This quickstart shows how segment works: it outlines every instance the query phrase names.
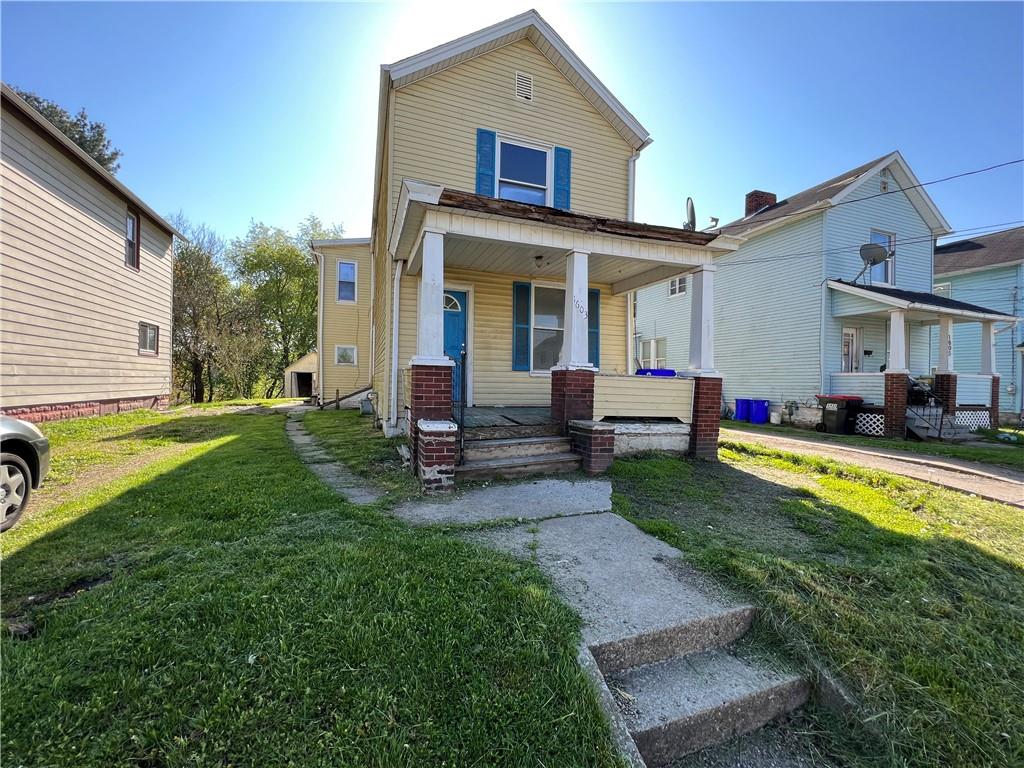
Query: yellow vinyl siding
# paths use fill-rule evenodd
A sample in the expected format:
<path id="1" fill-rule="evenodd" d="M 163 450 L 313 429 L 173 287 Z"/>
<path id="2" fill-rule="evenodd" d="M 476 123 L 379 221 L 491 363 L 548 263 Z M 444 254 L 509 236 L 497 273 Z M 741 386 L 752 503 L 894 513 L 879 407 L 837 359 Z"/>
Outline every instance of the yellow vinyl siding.
<path id="1" fill-rule="evenodd" d="M 2 244 L 3 278 L 0 317 L 3 364 L 0 374 L 3 407 L 12 407 L 168 395 L 171 388 L 172 237 L 144 215 L 140 216 L 142 268 L 138 271 L 124 264 L 126 201 L 14 112 L 3 109 L 0 232 Z M 159 326 L 159 355 L 138 354 L 138 322 L 147 322 Z"/>
<path id="2" fill-rule="evenodd" d="M 691 422 L 693 383 L 691 379 L 652 377 L 597 375 L 595 379 L 594 404 L 594 419 L 601 419 L 607 417 L 675 417 L 686 423 Z"/>
<path id="3" fill-rule="evenodd" d="M 476 129 L 485 128 L 540 143 L 572 149 L 571 208 L 582 213 L 625 219 L 628 210 L 627 165 L 632 150 L 609 123 L 543 55 L 530 41 L 524 39 L 437 73 L 395 92 L 392 130 L 394 167 L 391 173 L 391 205 L 395 206 L 403 177 L 434 182 L 465 191 L 475 191 Z M 514 97 L 514 80 L 517 70 L 534 76 L 534 102 L 526 102 Z"/>
<path id="4" fill-rule="evenodd" d="M 350 245 L 326 246 L 319 248 L 322 260 L 321 305 L 323 309 L 322 344 L 322 364 L 323 376 L 321 397 L 326 400 L 334 398 L 337 391 L 343 396 L 370 383 L 370 373 L 372 366 L 370 341 L 371 265 L 368 244 L 352 244 Z M 337 265 L 339 261 L 355 262 L 357 266 L 356 303 L 338 303 L 337 298 Z M 335 345 L 351 345 L 357 347 L 356 366 L 336 365 Z"/>
<path id="5" fill-rule="evenodd" d="M 550 377 L 512 369 L 512 286 L 515 281 L 531 281 L 528 277 L 450 268 L 445 270 L 445 284 L 455 289 L 467 288 L 470 293 L 468 329 L 471 342 L 473 402 L 477 405 L 528 405 L 545 406 L 550 403 Z M 607 373 L 626 373 L 626 296 L 612 296 L 608 286 L 594 284 L 601 292 L 600 328 L 601 350 L 601 371 Z M 415 351 L 419 277 L 403 276 L 400 315 L 399 368 L 406 369 Z M 405 391 L 399 376 L 399 414 L 404 413 Z"/>

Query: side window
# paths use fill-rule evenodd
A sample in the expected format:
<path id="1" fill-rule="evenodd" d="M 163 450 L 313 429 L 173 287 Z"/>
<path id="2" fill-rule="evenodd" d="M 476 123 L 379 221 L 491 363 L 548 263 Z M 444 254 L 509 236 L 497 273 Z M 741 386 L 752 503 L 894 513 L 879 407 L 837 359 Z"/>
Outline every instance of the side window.
<path id="1" fill-rule="evenodd" d="M 939 296 L 947 298 L 952 298 L 952 285 L 949 281 L 945 283 L 938 283 L 933 286 L 933 294 Z"/>
<path id="2" fill-rule="evenodd" d="M 357 264 L 354 262 L 343 261 L 337 261 L 337 293 L 336 298 L 338 302 L 348 302 L 355 303 L 356 297 Z"/>
<path id="3" fill-rule="evenodd" d="M 159 327 L 153 324 L 143 322 L 138 323 L 138 350 L 140 354 L 150 354 L 155 355 L 159 354 Z"/>
<path id="4" fill-rule="evenodd" d="M 125 240 L 124 244 L 125 254 L 125 264 L 137 270 L 140 268 L 140 222 L 139 215 L 133 211 L 129 210 L 126 215 L 125 226 Z"/>
<path id="5" fill-rule="evenodd" d="M 357 366 L 357 347 L 353 345 L 335 345 L 335 364 L 339 366 Z"/>

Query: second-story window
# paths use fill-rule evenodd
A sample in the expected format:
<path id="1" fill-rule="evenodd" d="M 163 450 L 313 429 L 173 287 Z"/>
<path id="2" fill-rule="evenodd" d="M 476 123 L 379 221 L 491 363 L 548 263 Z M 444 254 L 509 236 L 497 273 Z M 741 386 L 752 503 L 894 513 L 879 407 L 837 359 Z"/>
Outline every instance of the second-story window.
<path id="1" fill-rule="evenodd" d="M 549 205 L 549 150 L 522 144 L 502 139 L 499 144 L 497 171 L 498 175 L 498 198 L 538 205 Z"/>
<path id="2" fill-rule="evenodd" d="M 337 301 L 354 303 L 356 300 L 356 284 L 357 266 L 355 262 L 337 261 Z"/>
<path id="3" fill-rule="evenodd" d="M 894 257 L 890 257 L 883 262 L 875 265 L 870 268 L 870 280 L 872 284 L 894 284 Z M 890 233 L 883 232 L 872 230 L 870 234 L 870 242 L 882 246 L 892 253 L 894 248 L 894 236 Z"/>
<path id="4" fill-rule="evenodd" d="M 135 269 L 139 269 L 140 265 L 140 238 L 139 215 L 129 210 L 126 215 L 125 232 L 125 264 Z"/>

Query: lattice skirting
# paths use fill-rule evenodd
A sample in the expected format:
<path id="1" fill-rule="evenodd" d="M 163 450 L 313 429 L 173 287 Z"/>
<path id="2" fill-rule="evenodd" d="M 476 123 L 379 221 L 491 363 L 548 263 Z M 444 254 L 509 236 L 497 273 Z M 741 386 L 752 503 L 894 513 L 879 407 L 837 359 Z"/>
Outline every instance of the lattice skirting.
<path id="1" fill-rule="evenodd" d="M 870 413 L 862 412 L 857 414 L 855 424 L 855 432 L 862 435 L 882 437 L 885 433 L 885 418 L 884 414 L 878 413 Z"/>
<path id="2" fill-rule="evenodd" d="M 965 411 L 961 410 L 956 412 L 955 417 L 955 425 L 962 426 L 972 429 L 987 428 L 991 427 L 990 418 L 990 412 L 986 410 L 982 411 Z"/>

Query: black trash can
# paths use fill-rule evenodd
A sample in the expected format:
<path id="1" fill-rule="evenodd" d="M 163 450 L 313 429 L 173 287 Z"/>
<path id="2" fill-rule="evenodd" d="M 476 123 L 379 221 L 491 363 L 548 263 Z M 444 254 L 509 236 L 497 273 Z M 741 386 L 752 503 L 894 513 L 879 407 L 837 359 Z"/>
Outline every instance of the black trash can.
<path id="1" fill-rule="evenodd" d="M 818 395 L 817 399 L 822 408 L 822 420 L 816 427 L 817 431 L 833 434 L 854 434 L 856 417 L 860 409 L 863 399 L 857 396 L 841 395 Z"/>

